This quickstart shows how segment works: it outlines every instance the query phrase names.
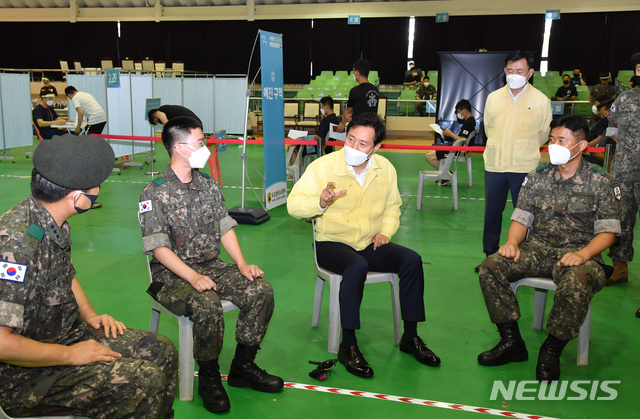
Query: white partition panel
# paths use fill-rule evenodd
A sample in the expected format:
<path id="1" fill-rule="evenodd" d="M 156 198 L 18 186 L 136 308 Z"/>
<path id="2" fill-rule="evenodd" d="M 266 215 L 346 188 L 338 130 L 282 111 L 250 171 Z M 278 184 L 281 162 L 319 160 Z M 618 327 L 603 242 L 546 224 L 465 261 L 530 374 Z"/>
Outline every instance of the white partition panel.
<path id="1" fill-rule="evenodd" d="M 203 122 L 203 131 L 206 133 L 214 133 L 213 114 L 214 83 L 213 78 L 185 78 L 183 82 L 183 105 L 193 111 Z"/>
<path id="2" fill-rule="evenodd" d="M 153 97 L 153 78 L 151 74 L 145 75 L 139 75 L 131 74 L 131 94 L 132 110 L 131 114 L 133 123 L 133 136 L 151 136 L 151 127 L 145 119 L 145 113 L 146 99 Z M 135 141 L 135 152 L 137 153 L 150 151 L 151 143 L 147 142 Z"/>
<path id="3" fill-rule="evenodd" d="M 131 93 L 131 78 L 130 74 L 120 73 L 120 87 L 116 88 L 107 88 L 107 95 L 109 106 L 107 112 L 110 128 L 110 134 L 119 135 L 133 135 L 132 120 Z M 132 141 L 126 140 L 109 140 L 116 156 L 119 157 L 132 154 Z"/>
<path id="4" fill-rule="evenodd" d="M 108 105 L 106 89 L 106 78 L 104 74 L 94 75 L 89 75 L 75 74 L 67 73 L 67 86 L 71 86 L 75 87 L 77 91 L 81 91 L 91 94 L 107 113 L 107 123 L 102 134 L 111 133 L 108 111 Z M 70 120 L 76 120 L 77 114 L 71 100 L 68 100 L 68 105 L 69 109 L 68 114 Z"/>
<path id="5" fill-rule="evenodd" d="M 215 130 L 225 130 L 231 134 L 242 135 L 244 128 L 246 113 L 246 101 L 247 81 L 245 75 L 235 77 L 221 76 L 216 76 L 214 80 L 214 118 Z"/>
<path id="6" fill-rule="evenodd" d="M 29 74 L 5 73 L 0 73 L 0 149 L 7 149 L 15 147 L 28 146 L 33 145 L 33 136 L 31 106 L 30 83 Z"/>
<path id="7" fill-rule="evenodd" d="M 161 105 L 183 105 L 182 84 L 182 78 L 163 78 L 153 78 L 153 98 L 161 98 Z"/>

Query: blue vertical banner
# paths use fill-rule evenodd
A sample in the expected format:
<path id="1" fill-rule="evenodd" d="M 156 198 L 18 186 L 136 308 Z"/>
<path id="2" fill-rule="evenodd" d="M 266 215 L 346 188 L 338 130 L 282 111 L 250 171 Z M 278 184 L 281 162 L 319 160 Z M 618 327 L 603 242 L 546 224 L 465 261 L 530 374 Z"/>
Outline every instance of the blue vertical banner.
<path id="1" fill-rule="evenodd" d="M 284 143 L 284 102 L 282 34 L 273 33 L 260 30 L 260 46 L 263 120 L 264 151 L 265 188 L 266 206 L 267 210 L 286 203 L 287 195 L 286 173 Z"/>

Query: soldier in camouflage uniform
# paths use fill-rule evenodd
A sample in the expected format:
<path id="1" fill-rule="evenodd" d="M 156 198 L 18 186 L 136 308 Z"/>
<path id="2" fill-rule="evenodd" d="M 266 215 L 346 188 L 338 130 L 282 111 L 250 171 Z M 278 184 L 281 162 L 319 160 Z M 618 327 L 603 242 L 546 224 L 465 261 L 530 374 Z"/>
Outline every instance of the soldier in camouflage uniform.
<path id="1" fill-rule="evenodd" d="M 612 248 L 609 254 L 613 260 L 614 270 L 606 285 L 613 285 L 628 281 L 628 268 L 627 263 L 633 260 L 633 232 L 640 203 L 640 89 L 631 89 L 620 94 L 611 107 L 609 118 L 609 135 L 617 135 L 618 143 L 615 156 L 612 163 L 612 173 L 621 186 L 622 194 L 621 205 L 622 209 L 621 218 L 622 235 Z M 640 76 L 640 52 L 636 52 L 630 59 L 634 65 L 636 76 Z"/>
<path id="2" fill-rule="evenodd" d="M 502 339 L 494 348 L 479 355 L 478 362 L 483 365 L 494 366 L 528 359 L 528 353 L 517 324 L 520 314 L 518 302 L 509 284 L 525 277 L 551 277 L 558 288 L 554 296 L 554 303 L 547 322 L 548 336 L 540 350 L 535 377 L 541 381 L 558 380 L 560 374 L 559 361 L 561 352 L 568 341 L 575 338 L 586 316 L 591 299 L 605 284 L 606 278 L 600 253 L 611 245 L 620 231 L 620 188 L 611 182 L 612 178 L 600 167 L 582 160 L 582 151 L 587 147 L 586 136 L 589 127 L 584 119 L 576 116 L 566 116 L 552 121 L 549 145 L 549 153 L 552 164 L 542 164 L 525 178 L 509 232 L 507 242 L 494 254 L 485 259 L 480 269 L 480 284 L 491 321 L 497 325 Z"/>
<path id="3" fill-rule="evenodd" d="M 95 313 L 76 277 L 70 255 L 70 228 L 66 220 L 75 214 L 88 210 L 96 199 L 100 184 L 112 171 L 114 154 L 107 142 L 97 137 L 67 135 L 40 144 L 33 157 L 34 168 L 31 183 L 32 195 L 0 216 L 0 405 L 10 416 L 79 415 L 94 418 L 172 418 L 177 372 L 177 351 L 169 339 L 151 333 L 129 329 L 108 315 Z"/>
<path id="4" fill-rule="evenodd" d="M 193 354 L 199 365 L 199 393 L 203 399 L 205 408 L 213 412 L 223 412 L 231 407 L 220 378 L 218 358 L 221 351 L 224 331 L 223 312 L 220 299 L 228 300 L 240 308 L 236 329 L 237 347 L 228 378 L 228 384 L 237 387 L 250 387 L 259 391 L 274 392 L 283 389 L 283 380 L 260 369 L 253 361 L 263 339 L 274 308 L 273 289 L 258 266 L 246 264 L 234 230 L 237 224 L 228 214 L 220 188 L 216 181 L 192 168 L 203 168 L 209 155 L 200 122 L 192 118 L 180 117 L 171 120 L 163 127 L 162 140 L 170 156 L 170 164 L 167 170 L 144 189 L 140 198 L 139 218 L 142 230 L 144 253 L 154 255 L 151 265 L 153 281 L 147 292 L 160 303 L 175 314 L 188 317 L 193 322 L 194 346 Z M 219 259 L 221 243 L 235 264 L 226 263 Z"/>

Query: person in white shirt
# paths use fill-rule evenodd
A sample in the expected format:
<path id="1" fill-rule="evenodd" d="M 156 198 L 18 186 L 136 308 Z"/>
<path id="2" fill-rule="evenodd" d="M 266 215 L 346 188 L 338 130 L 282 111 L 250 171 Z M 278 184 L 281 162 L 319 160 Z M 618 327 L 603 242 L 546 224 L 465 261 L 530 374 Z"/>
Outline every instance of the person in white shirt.
<path id="1" fill-rule="evenodd" d="M 79 135 L 82 130 L 81 128 L 83 119 L 86 115 L 87 123 L 86 132 L 90 134 L 101 134 L 107 121 L 106 113 L 102 107 L 91 94 L 84 92 L 80 92 L 73 86 L 69 86 L 65 89 L 65 93 L 72 102 L 77 112 L 77 122 L 74 134 Z"/>

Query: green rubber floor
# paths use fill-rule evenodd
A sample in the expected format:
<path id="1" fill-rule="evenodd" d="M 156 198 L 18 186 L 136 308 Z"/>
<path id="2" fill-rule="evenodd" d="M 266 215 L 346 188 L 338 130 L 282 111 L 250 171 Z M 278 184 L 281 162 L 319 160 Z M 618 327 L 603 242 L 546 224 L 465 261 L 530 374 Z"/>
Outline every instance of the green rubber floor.
<path id="1" fill-rule="evenodd" d="M 426 282 L 425 296 L 427 321 L 419 325 L 419 333 L 431 349 L 443 359 L 440 368 L 426 367 L 398 350 L 394 342 L 389 288 L 384 284 L 367 285 L 361 310 L 363 327 L 358 333 L 359 346 L 376 373 L 372 379 L 362 379 L 347 373 L 342 365 L 336 365 L 326 381 L 321 382 L 308 376 L 313 367 L 308 360 L 321 361 L 336 357 L 327 351 L 328 290 L 325 295 L 319 328 L 310 328 L 315 280 L 310 223 L 290 217 L 283 206 L 270 211 L 271 219 L 259 226 L 241 225 L 236 229 L 247 261 L 261 266 L 276 292 L 276 309 L 256 363 L 268 371 L 281 376 L 293 386 L 273 395 L 247 389 L 227 388 L 232 406 L 227 418 L 285 418 L 410 417 L 461 418 L 486 417 L 493 414 L 503 417 L 608 418 L 640 418 L 638 395 L 640 380 L 639 352 L 640 320 L 633 315 L 640 305 L 640 267 L 637 262 L 630 263 L 631 279 L 628 284 L 603 289 L 592 301 L 591 338 L 589 366 L 576 366 L 576 342 L 569 342 L 561 358 L 562 378 L 569 387 L 561 400 L 546 400 L 538 394 L 539 385 L 521 382 L 534 380 L 537 354 L 547 332 L 532 329 L 533 291 L 525 288 L 518 294 L 523 315 L 519 325 L 530 352 L 529 361 L 497 367 L 482 367 L 476 361 L 477 354 L 495 345 L 499 336 L 487 316 L 474 267 L 482 261 L 481 241 L 484 204 L 484 182 L 481 155 L 473 155 L 473 186 L 468 185 L 466 165 L 459 163 L 459 210 L 454 213 L 451 186 L 438 187 L 431 180 L 425 184 L 422 211 L 416 211 L 417 171 L 427 168 L 422 153 L 383 153 L 397 168 L 400 191 L 403 198 L 401 226 L 393 241 L 416 250 L 423 257 Z M 78 278 L 97 311 L 109 313 L 130 327 L 148 330 L 150 310 L 146 288 L 148 282 L 137 217 L 139 192 L 153 177 L 144 173 L 152 167 L 121 169 L 121 175 L 112 174 L 102 186 L 99 199 L 105 206 L 71 218 L 74 260 Z M 0 161 L 1 213 L 28 196 L 32 163 L 20 148 L 8 152 L 17 162 Z M 228 208 L 240 205 L 241 164 L 239 147 L 232 145 L 220 157 L 224 194 Z M 222 372 L 227 373 L 233 354 L 236 311 L 226 315 L 225 344 L 220 362 Z M 175 401 L 176 418 L 209 417 L 196 391 L 194 401 Z M 490 397 L 496 379 L 508 387 L 510 379 L 523 386 L 528 401 L 502 394 Z M 178 344 L 178 324 L 173 318 L 162 316 L 159 330 Z M 258 170 L 263 167 L 261 148 L 250 145 L 248 155 Z M 154 169 L 163 172 L 169 159 L 160 147 Z M 246 207 L 260 206 L 252 189 L 246 189 Z M 262 187 L 260 176 L 247 164 L 253 186 Z M 505 238 L 512 209 L 508 203 L 502 230 Z M 612 392 L 602 388 L 602 381 L 610 381 Z M 552 300 L 547 298 L 547 313 Z"/>

